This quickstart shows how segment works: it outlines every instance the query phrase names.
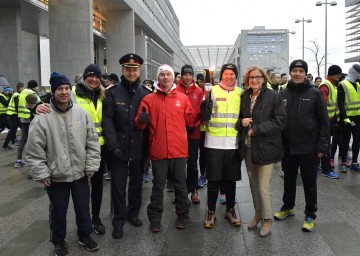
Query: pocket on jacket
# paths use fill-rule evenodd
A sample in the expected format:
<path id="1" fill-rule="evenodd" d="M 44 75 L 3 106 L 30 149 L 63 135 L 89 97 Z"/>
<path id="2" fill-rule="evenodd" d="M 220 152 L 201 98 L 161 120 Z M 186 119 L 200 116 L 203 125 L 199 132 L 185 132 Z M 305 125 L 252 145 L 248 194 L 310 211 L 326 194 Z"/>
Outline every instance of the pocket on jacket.
<path id="1" fill-rule="evenodd" d="M 254 164 L 258 164 L 262 165 L 272 163 L 274 163 L 278 161 L 282 158 L 283 151 L 282 146 L 281 144 L 272 142 L 267 142 L 269 143 L 256 143 L 256 147 L 254 148 L 257 150 L 252 150 L 252 161 Z"/>

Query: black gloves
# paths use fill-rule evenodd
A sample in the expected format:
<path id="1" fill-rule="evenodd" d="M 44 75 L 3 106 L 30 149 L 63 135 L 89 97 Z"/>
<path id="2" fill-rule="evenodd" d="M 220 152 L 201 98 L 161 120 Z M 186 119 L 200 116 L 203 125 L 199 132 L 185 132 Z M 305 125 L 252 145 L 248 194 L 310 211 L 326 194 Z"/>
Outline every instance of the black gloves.
<path id="1" fill-rule="evenodd" d="M 188 135 L 192 134 L 194 132 L 195 128 L 196 127 L 192 127 L 186 126 L 186 130 Z"/>
<path id="2" fill-rule="evenodd" d="M 111 152 L 112 157 L 115 158 L 122 159 L 123 157 L 123 155 L 120 149 L 118 148 L 114 150 Z"/>
<path id="3" fill-rule="evenodd" d="M 143 105 L 142 110 L 142 111 L 140 115 L 139 114 L 139 119 L 138 119 L 141 124 L 146 124 L 149 120 L 149 113 L 146 112 L 146 109 Z"/>
<path id="4" fill-rule="evenodd" d="M 209 121 L 211 118 L 212 109 L 213 105 L 213 101 L 211 100 L 207 101 L 202 101 L 200 107 L 201 110 L 200 115 L 203 121 Z"/>

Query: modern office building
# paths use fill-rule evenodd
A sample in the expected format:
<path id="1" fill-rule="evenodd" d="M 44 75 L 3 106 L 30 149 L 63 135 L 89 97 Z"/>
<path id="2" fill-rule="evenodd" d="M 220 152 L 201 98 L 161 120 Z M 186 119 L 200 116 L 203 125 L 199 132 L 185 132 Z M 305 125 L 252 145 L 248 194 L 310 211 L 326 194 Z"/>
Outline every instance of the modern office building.
<path id="1" fill-rule="evenodd" d="M 345 1 L 346 13 L 346 20 L 347 18 L 346 27 L 346 52 L 353 55 L 354 56 L 346 59 L 345 60 L 346 63 L 356 62 L 360 62 L 360 19 L 359 15 L 360 9 L 360 0 L 347 0 Z"/>

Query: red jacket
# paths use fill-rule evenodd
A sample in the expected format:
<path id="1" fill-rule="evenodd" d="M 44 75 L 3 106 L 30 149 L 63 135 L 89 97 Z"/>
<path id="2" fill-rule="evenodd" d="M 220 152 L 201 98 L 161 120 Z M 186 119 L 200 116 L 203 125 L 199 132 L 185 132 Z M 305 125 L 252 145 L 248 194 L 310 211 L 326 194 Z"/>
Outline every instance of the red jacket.
<path id="1" fill-rule="evenodd" d="M 183 84 L 183 80 L 181 79 L 178 84 L 175 90 L 179 92 L 181 92 L 188 96 L 190 102 L 193 108 L 194 112 L 194 117 L 195 129 L 192 133 L 188 135 L 188 139 L 200 139 L 200 125 L 201 121 L 200 114 L 200 106 L 202 99 L 203 101 L 204 92 L 201 88 L 196 85 L 194 80 L 190 86 L 191 87 L 187 87 Z"/>
<path id="2" fill-rule="evenodd" d="M 174 90 L 167 94 L 158 90 L 156 92 L 148 95 L 143 98 L 135 118 L 135 124 L 138 129 L 142 130 L 148 125 L 149 127 L 149 145 L 150 159 L 153 160 L 180 158 L 188 158 L 188 145 L 186 129 L 186 125 L 190 126 L 194 126 L 194 112 L 190 102 L 187 96 Z M 147 124 L 140 124 L 138 119 L 144 105 L 149 115 L 149 120 Z"/>

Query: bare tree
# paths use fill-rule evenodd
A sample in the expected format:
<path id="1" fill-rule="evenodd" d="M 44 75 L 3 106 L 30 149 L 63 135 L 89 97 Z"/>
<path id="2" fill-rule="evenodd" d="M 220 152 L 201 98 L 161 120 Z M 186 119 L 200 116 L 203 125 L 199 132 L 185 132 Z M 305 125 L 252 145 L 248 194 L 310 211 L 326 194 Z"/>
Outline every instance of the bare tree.
<path id="1" fill-rule="evenodd" d="M 325 55 L 321 55 L 320 51 L 321 47 L 320 46 L 316 41 L 316 39 L 312 40 L 308 41 L 311 43 L 312 43 L 312 47 L 305 47 L 305 49 L 309 50 L 313 53 L 314 57 L 314 59 L 310 59 L 310 61 L 314 61 L 316 64 L 316 66 L 315 67 L 317 71 L 317 75 L 320 76 L 320 69 L 323 65 L 324 67 L 324 61 Z"/>

